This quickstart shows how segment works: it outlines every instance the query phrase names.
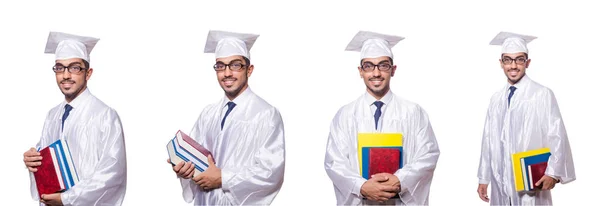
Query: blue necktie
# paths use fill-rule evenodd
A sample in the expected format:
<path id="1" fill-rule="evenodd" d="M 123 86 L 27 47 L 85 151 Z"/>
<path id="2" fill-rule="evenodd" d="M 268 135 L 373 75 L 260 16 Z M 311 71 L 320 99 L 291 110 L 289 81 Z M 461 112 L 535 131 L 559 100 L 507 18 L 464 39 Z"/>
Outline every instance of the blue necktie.
<path id="1" fill-rule="evenodd" d="M 376 101 L 373 103 L 377 108 L 375 113 L 374 115 L 376 130 L 378 127 L 378 121 L 382 113 L 381 109 L 384 103 L 380 101 Z"/>
<path id="2" fill-rule="evenodd" d="M 234 102 L 229 102 L 227 103 L 228 109 L 225 114 L 221 123 L 221 130 L 223 129 L 224 123 L 226 119 L 226 118 L 228 115 L 236 105 Z"/>
<path id="3" fill-rule="evenodd" d="M 510 91 L 508 98 L 508 105 L 510 108 L 510 101 L 514 93 L 514 92 L 517 88 L 513 86 L 511 86 L 509 87 Z"/>
<path id="4" fill-rule="evenodd" d="M 65 111 L 62 117 L 61 132 L 64 127 L 64 123 L 66 119 L 69 115 L 69 114 L 73 107 L 71 105 L 67 104 L 66 104 L 64 108 L 65 108 Z"/>

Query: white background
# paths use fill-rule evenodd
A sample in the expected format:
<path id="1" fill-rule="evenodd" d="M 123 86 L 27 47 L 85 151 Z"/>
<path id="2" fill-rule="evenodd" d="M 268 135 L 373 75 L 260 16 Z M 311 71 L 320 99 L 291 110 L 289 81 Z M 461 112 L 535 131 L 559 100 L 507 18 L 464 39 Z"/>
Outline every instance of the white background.
<path id="1" fill-rule="evenodd" d="M 491 95 L 506 83 L 498 62 L 500 47 L 487 45 L 500 30 L 539 36 L 529 45 L 532 62 L 527 73 L 534 80 L 553 89 L 558 100 L 571 142 L 577 175 L 577 181 L 554 188 L 553 197 L 555 205 L 569 205 L 573 202 L 588 203 L 594 199 L 599 181 L 591 175 L 597 174 L 598 123 L 600 98 L 597 61 L 599 53 L 598 6 L 574 1 L 555 3 L 544 1 L 423 1 L 413 2 L 397 1 L 333 2 L 305 1 L 265 3 L 210 1 L 155 3 L 148 1 L 131 2 L 3 1 L 0 5 L 1 114 L 0 124 L 3 141 L 0 158 L 2 163 L 0 195 L 4 204 L 35 205 L 29 194 L 29 178 L 22 161 L 22 153 L 37 142 L 48 110 L 63 100 L 52 71 L 53 55 L 42 53 L 50 30 L 102 38 L 90 55 L 94 73 L 88 85 L 93 94 L 118 111 L 124 127 L 127 149 L 128 173 L 127 192 L 124 205 L 187 205 L 182 198 L 179 183 L 166 161 L 167 155 L 165 145 L 178 129 L 189 132 L 202 109 L 223 96 L 212 67 L 214 55 L 203 53 L 206 36 L 210 29 L 261 34 L 251 52 L 255 70 L 249 81 L 252 90 L 279 109 L 284 119 L 286 136 L 286 160 L 285 183 L 272 205 L 334 205 L 335 201 L 333 186 L 322 166 L 330 122 L 338 109 L 364 93 L 364 84 L 358 74 L 359 53 L 343 51 L 358 30 L 367 30 L 407 37 L 393 49 L 398 70 L 390 85 L 396 94 L 420 104 L 429 114 L 441 151 L 430 194 L 430 205 L 460 204 L 469 205 L 486 205 L 477 197 L 477 169 L 485 114 Z"/>

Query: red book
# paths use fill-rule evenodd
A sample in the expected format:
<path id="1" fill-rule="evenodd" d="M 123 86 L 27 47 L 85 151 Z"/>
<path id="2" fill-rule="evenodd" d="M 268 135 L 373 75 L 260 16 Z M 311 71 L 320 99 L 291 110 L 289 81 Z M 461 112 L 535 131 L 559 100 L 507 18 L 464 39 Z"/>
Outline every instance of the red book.
<path id="1" fill-rule="evenodd" d="M 212 155 L 211 152 L 201 145 L 194 140 L 194 139 L 190 137 L 186 134 L 180 131 L 178 131 L 181 135 L 184 141 L 200 152 L 205 156 Z"/>
<path id="2" fill-rule="evenodd" d="M 529 165 L 529 169 L 530 179 L 531 180 L 530 184 L 530 188 L 535 188 L 535 184 L 545 175 L 546 168 L 547 166 L 547 162 L 542 162 L 538 163 Z M 537 188 L 540 188 L 541 190 L 541 185 Z"/>
<path id="3" fill-rule="evenodd" d="M 47 147 L 39 151 L 41 156 L 42 156 L 41 165 L 37 167 L 37 171 L 33 173 L 35 178 L 38 192 L 40 199 L 42 194 L 50 194 L 58 192 L 62 190 L 57 174 L 57 169 L 53 161 L 52 154 L 50 150 L 51 147 Z"/>
<path id="4" fill-rule="evenodd" d="M 400 167 L 400 153 L 399 149 L 389 148 L 369 148 L 369 176 L 380 173 L 387 173 L 394 174 Z"/>

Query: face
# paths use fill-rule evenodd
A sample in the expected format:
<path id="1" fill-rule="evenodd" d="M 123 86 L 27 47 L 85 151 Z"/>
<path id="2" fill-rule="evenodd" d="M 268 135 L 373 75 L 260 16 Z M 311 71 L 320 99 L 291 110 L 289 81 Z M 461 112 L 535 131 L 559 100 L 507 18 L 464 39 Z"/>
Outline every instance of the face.
<path id="1" fill-rule="evenodd" d="M 216 59 L 216 64 L 240 64 L 244 65 L 241 70 L 237 71 L 232 71 L 230 67 L 225 67 L 225 70 L 221 71 L 216 71 L 217 77 L 220 85 L 229 99 L 232 100 L 248 87 L 248 79 L 251 75 L 253 70 L 253 65 L 247 65 L 243 57 L 244 56 L 239 56 L 235 56 L 225 57 Z"/>
<path id="2" fill-rule="evenodd" d="M 390 87 L 390 80 L 394 75 L 396 69 L 396 65 L 391 65 L 391 58 L 384 56 L 383 57 L 373 58 L 366 58 L 361 61 L 362 65 L 358 67 L 360 75 L 364 82 L 366 86 L 369 93 L 378 99 L 382 97 L 389 91 Z M 391 68 L 387 71 L 381 71 L 381 68 L 377 67 L 370 71 L 365 71 L 362 67 L 366 65 L 385 65 L 386 63 Z"/>
<path id="3" fill-rule="evenodd" d="M 520 81 L 523 76 L 524 76 L 529 65 L 531 60 L 526 58 L 526 54 L 522 52 L 518 53 L 514 53 L 510 54 L 506 53 L 502 55 L 502 57 L 499 61 L 502 68 L 510 84 L 515 84 Z"/>
<path id="4" fill-rule="evenodd" d="M 79 73 L 75 72 L 73 73 L 69 72 L 67 68 L 65 68 L 64 71 L 55 73 L 58 86 L 61 91 L 65 96 L 65 101 L 69 102 L 73 100 L 87 88 L 87 82 L 93 73 L 93 69 L 90 68 L 82 70 Z M 82 59 L 78 58 L 71 58 L 73 59 L 59 60 L 55 60 L 55 66 L 61 66 L 65 67 L 78 66 L 81 68 L 85 68 L 85 65 Z"/>

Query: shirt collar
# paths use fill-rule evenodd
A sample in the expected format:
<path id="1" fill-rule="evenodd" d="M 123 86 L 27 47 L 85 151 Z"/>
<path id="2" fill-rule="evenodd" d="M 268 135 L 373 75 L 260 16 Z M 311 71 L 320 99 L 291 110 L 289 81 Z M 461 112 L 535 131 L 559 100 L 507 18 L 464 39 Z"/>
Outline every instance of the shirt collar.
<path id="1" fill-rule="evenodd" d="M 392 101 L 391 100 L 393 96 L 393 94 L 391 90 L 390 90 L 379 100 L 378 100 L 369 93 L 367 92 L 365 92 L 365 98 L 366 102 L 368 105 L 372 105 L 375 101 L 380 101 L 384 103 L 384 105 L 388 105 L 387 104 Z"/>
<path id="2" fill-rule="evenodd" d="M 77 108 L 79 106 L 88 99 L 91 95 L 91 94 L 88 88 L 85 89 L 85 90 L 69 103 L 67 103 L 65 100 L 64 103 L 67 104 L 68 104 L 72 106 L 73 108 Z"/>
<path id="3" fill-rule="evenodd" d="M 236 105 L 243 104 L 248 101 L 250 97 L 253 93 L 249 86 L 248 86 L 243 92 L 230 102 L 234 102 Z M 222 105 L 224 106 L 222 107 L 227 107 L 227 103 L 231 101 L 226 97 L 228 96 L 224 96 Z"/>
<path id="4" fill-rule="evenodd" d="M 523 88 L 531 81 L 528 77 L 527 75 L 524 75 L 516 84 L 512 85 L 509 84 L 511 83 L 507 83 L 505 90 L 505 91 L 509 91 L 509 88 L 512 86 L 516 87 L 518 89 Z"/>

